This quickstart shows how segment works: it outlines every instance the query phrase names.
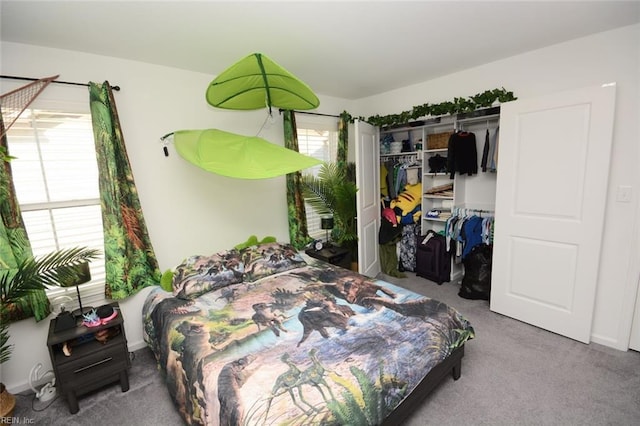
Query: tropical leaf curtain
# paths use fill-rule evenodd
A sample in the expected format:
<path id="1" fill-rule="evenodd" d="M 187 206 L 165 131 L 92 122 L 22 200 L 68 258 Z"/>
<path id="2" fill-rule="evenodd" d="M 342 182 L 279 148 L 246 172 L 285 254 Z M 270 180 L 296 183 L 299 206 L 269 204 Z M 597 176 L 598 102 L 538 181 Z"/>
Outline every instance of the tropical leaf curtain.
<path id="1" fill-rule="evenodd" d="M 312 238 L 308 234 L 304 198 L 302 194 L 302 175 L 300 171 L 286 175 L 289 232 L 291 244 L 298 249 L 301 249 L 311 242 Z M 344 172 L 348 177 L 348 126 L 352 118 L 350 114 L 345 111 L 339 116 L 338 131 L 338 145 L 336 163 Z M 299 152 L 295 114 L 293 110 L 285 110 L 283 113 L 285 147 Z"/>
<path id="2" fill-rule="evenodd" d="M 351 115 L 344 110 L 339 116 L 338 129 L 338 142 L 337 157 L 336 162 L 339 168 L 343 171 L 345 176 L 348 176 L 347 169 L 348 147 L 348 126 L 351 120 Z"/>
<path id="3" fill-rule="evenodd" d="M 287 194 L 288 216 L 290 243 L 297 249 L 301 249 L 312 241 L 308 234 L 305 205 L 302 193 L 302 175 L 300 170 L 286 175 Z M 292 110 L 284 110 L 283 115 L 284 131 L 285 147 L 292 150 L 299 152 L 295 115 Z"/>
<path id="4" fill-rule="evenodd" d="M 105 244 L 104 248 L 106 276 L 105 296 L 111 299 L 122 299 L 134 294 L 146 286 L 159 285 L 161 273 L 148 234 L 125 145 L 110 84 L 106 80 L 103 84 L 89 83 L 90 104 L 99 172 L 99 181 Z"/>
<path id="5" fill-rule="evenodd" d="M 10 162 L 0 155 L 0 214 L 1 218 L 0 225 L 0 270 L 7 271 L 11 275 L 19 263 L 33 256 L 31 247 L 23 221 L 14 186 Z M 50 315 L 51 308 L 44 290 L 40 290 L 29 295 L 21 302 L 8 307 L 8 318 L 3 318 L 2 322 L 10 322 L 34 316 L 37 322 Z M 8 145 L 0 113 L 0 151 L 8 155 Z"/>

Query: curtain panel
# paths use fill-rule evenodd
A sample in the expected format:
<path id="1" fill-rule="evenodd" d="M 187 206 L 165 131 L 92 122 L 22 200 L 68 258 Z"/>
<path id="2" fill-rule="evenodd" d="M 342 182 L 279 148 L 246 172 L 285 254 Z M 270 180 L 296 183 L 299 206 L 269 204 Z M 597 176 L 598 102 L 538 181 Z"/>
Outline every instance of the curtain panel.
<path id="1" fill-rule="evenodd" d="M 161 275 L 156 257 L 152 247 L 143 215 L 118 117 L 114 96 L 109 83 L 106 80 L 103 84 L 89 83 L 91 113 L 99 172 L 99 183 L 104 233 L 104 249 L 106 277 L 105 294 L 108 299 L 123 299 L 136 293 L 143 288 L 152 285 L 159 285 Z"/>
<path id="2" fill-rule="evenodd" d="M 336 162 L 338 166 L 343 172 L 345 176 L 349 176 L 347 164 L 348 158 L 348 126 L 351 119 L 351 115 L 344 110 L 339 116 L 338 127 L 338 142 L 337 157 Z"/>
<path id="3" fill-rule="evenodd" d="M 31 247 L 21 213 L 17 198 L 9 159 L 0 158 L 0 271 L 10 275 L 14 274 L 19 264 L 33 256 Z M 45 318 L 51 313 L 51 306 L 44 290 L 39 290 L 29 295 L 17 303 L 7 306 L 7 318 L 2 318 L 3 322 L 7 323 L 35 316 L 36 322 Z M 0 113 L 0 147 L 3 152 L 9 154 L 4 125 Z"/>
<path id="4" fill-rule="evenodd" d="M 302 249 L 312 241 L 308 234 L 305 205 L 302 193 L 302 175 L 300 170 L 286 175 L 288 216 L 290 243 L 298 250 Z M 283 114 L 284 136 L 286 148 L 299 152 L 295 114 L 292 110 L 284 110 Z"/>

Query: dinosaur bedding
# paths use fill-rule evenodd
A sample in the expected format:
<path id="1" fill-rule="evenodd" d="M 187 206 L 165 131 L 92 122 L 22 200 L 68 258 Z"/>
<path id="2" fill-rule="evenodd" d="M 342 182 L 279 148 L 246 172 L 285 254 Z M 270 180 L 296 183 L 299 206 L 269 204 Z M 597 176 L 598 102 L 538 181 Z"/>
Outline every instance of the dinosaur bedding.
<path id="1" fill-rule="evenodd" d="M 157 288 L 150 292 L 143 307 L 144 338 L 155 355 L 177 408 L 187 424 L 226 425 L 375 425 L 388 420 L 398 405 L 405 400 L 427 374 L 474 335 L 467 320 L 451 307 L 383 281 L 369 278 L 336 266 L 305 258 L 285 244 L 273 243 L 209 256 L 193 256 L 177 268 L 173 280 L 173 293 Z"/>

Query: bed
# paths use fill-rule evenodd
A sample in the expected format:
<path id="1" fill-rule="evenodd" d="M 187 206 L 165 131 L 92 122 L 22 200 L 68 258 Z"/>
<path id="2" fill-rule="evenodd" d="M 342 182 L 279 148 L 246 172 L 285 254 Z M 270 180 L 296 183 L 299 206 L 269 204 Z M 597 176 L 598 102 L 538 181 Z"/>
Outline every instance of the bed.
<path id="1" fill-rule="evenodd" d="M 369 278 L 348 270 L 307 257 L 287 244 L 276 242 L 220 252 L 210 256 L 191 256 L 174 270 L 171 291 L 156 288 L 150 292 L 143 306 L 144 339 L 154 353 L 176 407 L 187 424 L 220 425 L 364 425 L 397 424 L 407 417 L 429 392 L 447 376 L 459 379 L 465 342 L 474 337 L 473 328 L 463 316 L 450 306 L 381 280 Z"/>

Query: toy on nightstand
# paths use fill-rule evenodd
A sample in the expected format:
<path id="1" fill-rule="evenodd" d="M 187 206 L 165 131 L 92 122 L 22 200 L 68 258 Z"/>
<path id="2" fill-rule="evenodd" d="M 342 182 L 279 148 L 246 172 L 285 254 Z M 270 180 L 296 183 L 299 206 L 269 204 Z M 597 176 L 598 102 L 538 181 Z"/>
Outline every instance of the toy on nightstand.
<path id="1" fill-rule="evenodd" d="M 66 330 L 68 330 L 76 327 L 76 319 L 74 315 L 63 307 L 58 315 L 55 319 L 55 327 L 54 329 L 56 333 Z"/>

